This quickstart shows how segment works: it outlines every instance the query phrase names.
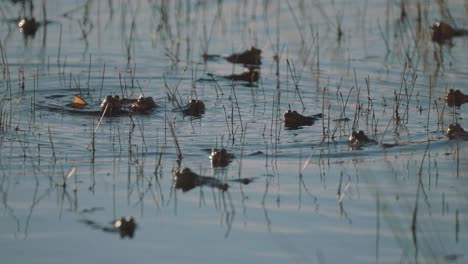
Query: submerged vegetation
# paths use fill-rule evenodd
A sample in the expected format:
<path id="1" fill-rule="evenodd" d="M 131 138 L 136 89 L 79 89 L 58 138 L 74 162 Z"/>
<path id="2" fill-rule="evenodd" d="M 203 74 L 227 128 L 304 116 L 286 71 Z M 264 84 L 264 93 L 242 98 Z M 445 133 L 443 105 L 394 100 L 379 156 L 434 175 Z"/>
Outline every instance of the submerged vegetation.
<path id="1" fill-rule="evenodd" d="M 468 90 L 466 41 L 466 15 L 460 11 L 462 3 L 408 1 L 349 4 L 345 1 L 149 1 L 42 1 L 40 9 L 34 8 L 34 1 L 13 1 L 0 7 L 4 35 L 0 41 L 1 64 L 0 105 L 0 192 L 3 214 L 8 221 L 0 232 L 3 240 L 32 239 L 39 234 L 63 249 L 59 238 L 65 228 L 82 244 L 90 238 L 110 240 L 99 231 L 82 237 L 84 226 L 138 240 L 138 261 L 148 262 L 148 247 L 163 253 L 162 262 L 219 262 L 218 253 L 228 262 L 239 257 L 243 262 L 296 263 L 376 262 L 447 263 L 465 259 L 463 248 L 467 241 L 466 157 L 468 144 L 466 106 Z M 206 244 L 212 245 L 220 230 L 212 226 L 221 226 L 224 239 L 214 257 L 207 256 Z M 109 247 L 123 262 L 130 251 L 114 240 Z M 17 262 L 18 257 L 5 251 L 7 262 Z M 104 242 L 91 256 L 108 249 Z M 270 233 L 269 244 L 264 244 L 263 232 Z"/>

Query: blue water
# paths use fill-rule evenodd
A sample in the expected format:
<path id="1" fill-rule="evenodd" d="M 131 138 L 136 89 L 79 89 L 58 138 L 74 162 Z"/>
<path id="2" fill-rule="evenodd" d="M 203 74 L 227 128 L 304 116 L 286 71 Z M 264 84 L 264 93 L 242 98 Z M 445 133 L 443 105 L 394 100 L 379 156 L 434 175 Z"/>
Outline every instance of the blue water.
<path id="1" fill-rule="evenodd" d="M 442 48 L 443 61 L 438 66 L 434 54 L 439 48 L 430 41 L 429 26 L 437 20 L 446 18 L 446 13 L 437 2 L 422 3 L 422 31 L 417 31 L 417 7 L 415 3 L 407 3 L 407 20 L 400 20 L 400 3 L 381 1 L 345 1 L 308 3 L 301 1 L 200 1 L 45 1 L 47 26 L 41 24 L 34 36 L 24 36 L 12 21 L 21 13 L 21 5 L 5 1 L 0 7 L 4 18 L 0 25 L 3 54 L 1 92 L 0 169 L 0 253 L 3 263 L 80 263 L 84 261 L 112 263 L 145 262 L 180 263 L 406 263 L 464 263 L 467 239 L 467 142 L 448 139 L 445 134 L 449 124 L 455 121 L 467 129 L 466 105 L 455 109 L 443 105 L 447 89 L 459 89 L 467 95 L 467 38 L 455 38 L 453 48 Z M 160 107 L 147 115 L 104 117 L 92 114 L 107 94 L 135 97 L 141 94 L 154 97 Z M 244 66 L 231 64 L 221 58 L 204 62 L 201 53 L 225 55 L 245 50 L 253 45 L 263 50 L 260 80 L 252 85 L 226 80 L 222 76 L 243 72 Z M 201 175 L 214 177 L 229 184 L 227 192 L 205 186 L 186 192 L 174 189 L 172 172 L 185 166 Z M 181 104 L 195 97 L 205 102 L 206 112 L 200 119 L 183 116 L 167 98 L 168 90 L 177 92 Z M 283 114 L 289 109 L 308 115 L 323 113 L 324 118 L 298 130 L 284 129 Z M 112 227 L 112 221 L 120 216 L 134 216 L 138 225 L 133 240 L 95 227 Z M 368 145 L 354 151 L 347 143 L 354 121 L 357 128 L 378 141 L 395 146 Z M 236 156 L 227 168 L 211 168 L 209 149 L 223 147 Z M 461 28 L 466 25 L 466 8 L 460 0 L 447 5 L 454 23 Z M 91 105 L 79 112 L 67 106 L 73 94 L 81 94 Z M 36 21 L 44 21 L 42 5 L 38 2 L 34 6 Z M 337 18 L 342 19 L 343 37 L 337 41 Z M 254 179 L 248 186 L 230 180 L 240 177 Z M 403 121 L 397 125 L 393 120 L 396 104 Z M 178 161 L 177 140 L 184 159 Z M 344 117 L 350 118 L 349 122 L 332 121 Z M 211 81 L 207 73 L 212 73 L 217 82 Z M 173 125 L 176 141 L 168 127 Z M 77 173 L 66 177 L 74 167 Z M 401 96 L 395 104 L 395 94 Z M 21 86 L 24 72 L 24 91 Z"/>

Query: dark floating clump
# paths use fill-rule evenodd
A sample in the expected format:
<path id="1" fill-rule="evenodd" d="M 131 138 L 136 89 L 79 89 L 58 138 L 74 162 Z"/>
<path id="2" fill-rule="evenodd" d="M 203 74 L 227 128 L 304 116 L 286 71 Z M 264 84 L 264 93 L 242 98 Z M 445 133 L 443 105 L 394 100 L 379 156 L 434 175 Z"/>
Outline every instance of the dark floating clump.
<path id="1" fill-rule="evenodd" d="M 199 117 L 203 114 L 205 113 L 205 104 L 200 100 L 191 99 L 189 103 L 182 107 L 181 106 L 181 111 L 186 115 L 195 117 Z"/>
<path id="2" fill-rule="evenodd" d="M 201 176 L 195 173 L 188 168 L 184 168 L 183 170 L 178 170 L 173 173 L 173 178 L 175 183 L 174 187 L 177 189 L 181 189 L 184 192 L 190 191 L 192 189 L 199 186 L 208 186 L 213 188 L 217 188 L 225 192 L 229 187 L 228 183 L 223 182 L 216 178 L 212 177 L 205 176 Z"/>
<path id="3" fill-rule="evenodd" d="M 224 78 L 235 81 L 242 81 L 251 83 L 256 82 L 259 80 L 259 74 L 260 76 L 259 70 L 251 67 L 248 68 L 246 68 L 246 69 L 243 73 L 239 74 L 233 74 L 225 76 L 223 76 Z"/>
<path id="4" fill-rule="evenodd" d="M 450 139 L 457 139 L 468 140 L 468 132 L 463 129 L 458 123 L 452 123 L 454 124 L 450 124 L 447 130 L 447 137 Z"/>
<path id="5" fill-rule="evenodd" d="M 227 167 L 234 157 L 234 155 L 230 153 L 227 152 L 225 148 L 217 149 L 218 148 L 213 148 L 210 155 L 210 159 L 211 161 L 212 167 Z"/>
<path id="6" fill-rule="evenodd" d="M 226 60 L 232 63 L 235 63 L 247 65 L 260 65 L 261 63 L 261 50 L 254 47 L 250 47 L 249 49 L 241 53 L 235 53 L 229 56 L 225 57 Z"/>
<path id="7" fill-rule="evenodd" d="M 354 149 L 358 149 L 363 146 L 366 145 L 372 145 L 377 144 L 377 141 L 368 137 L 361 129 L 359 132 L 353 131 L 350 136 L 348 140 L 348 142 L 351 146 Z"/>
<path id="8" fill-rule="evenodd" d="M 446 44 L 450 46 L 453 46 L 452 40 L 454 37 L 458 37 L 468 35 L 468 30 L 464 29 L 459 29 L 455 28 L 448 24 L 440 21 L 435 23 L 431 26 L 431 35 L 432 41 L 437 43 L 440 45 L 444 45 Z"/>
<path id="9" fill-rule="evenodd" d="M 322 118 L 322 114 L 321 113 L 313 116 L 305 116 L 300 114 L 296 111 L 294 111 L 288 110 L 284 115 L 284 124 L 286 128 L 291 129 L 297 129 L 304 126 L 310 126 L 314 124 L 314 122 L 320 118 Z"/>
<path id="10" fill-rule="evenodd" d="M 446 102 L 446 104 L 450 107 L 457 106 L 457 107 L 462 105 L 463 104 L 468 102 L 468 95 L 463 94 L 460 90 L 457 89 L 457 90 L 450 89 L 449 92 L 445 98 Z"/>

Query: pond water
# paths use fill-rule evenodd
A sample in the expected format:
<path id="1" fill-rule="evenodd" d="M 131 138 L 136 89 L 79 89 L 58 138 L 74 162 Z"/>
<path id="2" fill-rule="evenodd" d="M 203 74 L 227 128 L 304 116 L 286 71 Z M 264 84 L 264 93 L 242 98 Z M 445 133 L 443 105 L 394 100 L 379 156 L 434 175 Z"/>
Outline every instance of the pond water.
<path id="1" fill-rule="evenodd" d="M 108 263 L 148 262 L 179 263 L 467 263 L 466 248 L 468 240 L 468 143 L 464 140 L 450 140 L 446 135 L 449 124 L 456 122 L 467 129 L 466 104 L 453 108 L 444 104 L 448 89 L 459 89 L 468 95 L 468 37 L 453 38 L 452 45 L 439 45 L 431 41 L 430 26 L 439 19 L 459 28 L 468 27 L 468 6 L 466 1 L 252 1 L 59 1 L 24 2 L 4 1 L 0 4 L 2 68 L 0 111 L 0 198 L 0 254 L 2 263 L 81 263 L 85 261 Z M 128 98 L 153 97 L 159 107 L 150 112 L 101 116 L 99 105 L 108 94 Z M 234 81 L 229 78 L 244 73 L 244 65 L 230 63 L 223 57 L 248 50 L 252 46 L 261 49 L 261 64 L 253 69 L 259 73 L 258 81 Z M 207 184 L 184 191 L 177 188 L 175 171 L 188 168 Z M 285 127 L 283 114 L 292 109 L 306 116 L 322 114 L 313 124 L 295 128 Z M 112 221 L 122 216 L 132 216 L 137 224 L 134 237 L 120 236 Z M 224 148 L 235 156 L 228 166 L 213 168 L 209 156 L 212 148 Z M 204 101 L 205 113 L 197 117 L 185 116 L 178 107 L 191 99 Z M 361 130 L 376 142 L 357 147 L 347 144 L 353 130 Z M 37 30 L 18 29 L 18 17 L 36 18 Z M 88 102 L 86 108 L 78 109 L 69 106 L 75 93 Z"/>

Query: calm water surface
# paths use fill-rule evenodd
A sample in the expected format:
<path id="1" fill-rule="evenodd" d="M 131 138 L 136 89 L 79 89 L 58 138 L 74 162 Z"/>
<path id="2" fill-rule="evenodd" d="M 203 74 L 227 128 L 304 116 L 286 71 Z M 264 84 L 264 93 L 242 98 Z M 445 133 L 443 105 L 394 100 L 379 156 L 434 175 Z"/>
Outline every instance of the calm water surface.
<path id="1" fill-rule="evenodd" d="M 40 24 L 33 37 L 19 31 L 15 19 L 31 12 L 28 3 L 23 13 L 21 4 L 5 1 L 0 4 L 2 62 L 0 138 L 1 157 L 0 162 L 0 254 L 2 263 L 127 263 L 131 262 L 192 263 L 467 263 L 468 221 L 467 141 L 446 138 L 447 126 L 455 121 L 467 129 L 466 105 L 454 109 L 444 105 L 447 89 L 459 89 L 468 95 L 468 38 L 455 38 L 452 48 L 431 43 L 429 27 L 439 19 L 461 27 L 467 27 L 468 7 L 464 1 L 424 1 L 418 6 L 415 1 L 405 4 L 406 17 L 401 17 L 401 4 L 394 1 L 148 1 L 53 1 L 34 2 L 33 15 Z M 89 113 L 99 110 L 100 101 L 108 94 L 128 97 L 153 96 L 160 107 L 146 115 L 103 117 Z M 204 62 L 203 53 L 225 55 L 246 50 L 252 45 L 263 50 L 259 82 L 232 82 L 222 76 L 243 73 L 244 66 L 232 64 L 220 57 Z M 198 187 L 186 192 L 174 188 L 173 171 L 187 167 L 198 174 L 213 177 L 230 185 L 226 192 L 208 186 Z M 206 113 L 200 118 L 185 117 L 168 98 L 168 91 L 175 92 L 182 104 L 195 97 L 206 103 Z M 284 127 L 283 114 L 289 109 L 308 115 L 323 113 L 324 118 L 300 129 L 290 130 Z M 110 232 L 112 221 L 120 216 L 134 216 L 138 225 L 133 239 L 119 237 L 118 233 Z M 209 158 L 210 148 L 224 147 L 236 157 L 226 168 L 212 168 Z M 353 127 L 379 142 L 354 150 L 346 143 Z M 81 111 L 68 107 L 73 94 L 79 94 L 91 104 Z M 240 177 L 254 180 L 247 185 L 231 181 Z M 175 140 L 184 158 L 179 161 Z M 395 121 L 395 111 L 400 115 L 400 122 Z M 338 38 L 339 24 L 343 35 Z"/>

